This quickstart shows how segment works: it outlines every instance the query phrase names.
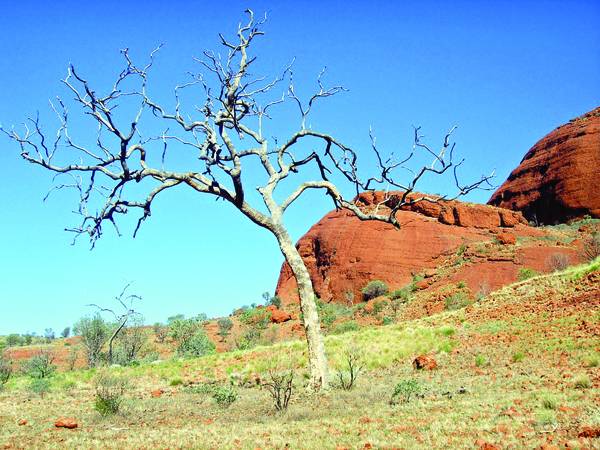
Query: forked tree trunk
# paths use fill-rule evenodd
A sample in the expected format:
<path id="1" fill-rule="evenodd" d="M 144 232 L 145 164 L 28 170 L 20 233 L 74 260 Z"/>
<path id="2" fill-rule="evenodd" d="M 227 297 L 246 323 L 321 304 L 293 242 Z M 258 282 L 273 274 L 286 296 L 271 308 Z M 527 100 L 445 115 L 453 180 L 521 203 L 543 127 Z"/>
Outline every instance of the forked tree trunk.
<path id="1" fill-rule="evenodd" d="M 315 295 L 311 279 L 308 271 L 303 260 L 286 230 L 280 228 L 275 232 L 280 248 L 296 279 L 300 300 L 300 307 L 303 317 L 303 321 L 308 347 L 308 355 L 310 374 L 310 386 L 312 390 L 317 391 L 328 387 L 328 365 L 325 350 L 323 336 L 320 325 L 320 321 L 315 300 Z"/>

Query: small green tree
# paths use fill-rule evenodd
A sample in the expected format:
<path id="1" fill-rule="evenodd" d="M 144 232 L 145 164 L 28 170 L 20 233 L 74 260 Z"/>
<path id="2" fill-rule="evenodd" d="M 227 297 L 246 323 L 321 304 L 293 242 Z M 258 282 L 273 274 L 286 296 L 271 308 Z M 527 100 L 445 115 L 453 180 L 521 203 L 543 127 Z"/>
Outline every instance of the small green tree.
<path id="1" fill-rule="evenodd" d="M 206 334 L 203 325 L 206 320 L 206 316 L 202 314 L 194 318 L 186 319 L 177 319 L 172 322 L 169 327 L 169 335 L 177 344 L 177 354 L 181 356 L 192 357 L 199 357 L 214 351 L 215 347 Z"/>
<path id="2" fill-rule="evenodd" d="M 54 374 L 56 367 L 53 363 L 55 358 L 54 353 L 48 350 L 42 350 L 37 354 L 24 363 L 22 369 L 22 371 L 33 378 L 40 379 L 48 378 Z"/>
<path id="3" fill-rule="evenodd" d="M 74 332 L 82 337 L 82 344 L 86 354 L 88 367 L 97 367 L 102 360 L 102 350 L 110 335 L 110 329 L 108 325 L 100 315 L 101 314 L 97 314 L 91 317 L 86 317 L 79 320 L 74 327 Z"/>
<path id="4" fill-rule="evenodd" d="M 61 337 L 66 339 L 67 338 L 70 336 L 71 328 L 69 327 L 65 327 L 61 333 Z"/>
<path id="5" fill-rule="evenodd" d="M 218 327 L 219 329 L 218 334 L 222 339 L 222 341 L 224 341 L 230 333 L 232 328 L 233 328 L 233 323 L 230 318 L 224 317 L 226 318 L 221 318 L 217 321 Z"/>

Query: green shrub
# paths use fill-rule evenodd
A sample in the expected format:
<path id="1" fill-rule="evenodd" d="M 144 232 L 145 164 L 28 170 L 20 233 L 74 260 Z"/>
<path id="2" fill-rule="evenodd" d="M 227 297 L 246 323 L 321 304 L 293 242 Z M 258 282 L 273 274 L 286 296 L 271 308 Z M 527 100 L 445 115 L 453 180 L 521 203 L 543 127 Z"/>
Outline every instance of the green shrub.
<path id="1" fill-rule="evenodd" d="M 262 335 L 260 330 L 255 329 L 251 329 L 244 332 L 236 342 L 236 348 L 239 350 L 247 350 L 254 347 L 259 344 Z"/>
<path id="2" fill-rule="evenodd" d="M 47 378 L 53 375 L 57 367 L 53 363 L 54 359 L 54 355 L 51 351 L 43 350 L 31 358 L 24 363 L 22 369 L 24 373 L 34 378 L 40 379 Z"/>
<path id="3" fill-rule="evenodd" d="M 169 383 L 169 385 L 173 387 L 182 385 L 183 384 L 183 380 L 180 378 L 173 378 Z"/>
<path id="4" fill-rule="evenodd" d="M 518 280 L 520 281 L 524 281 L 531 278 L 536 276 L 540 274 L 539 273 L 532 269 L 528 268 L 520 268 L 518 274 Z"/>
<path id="5" fill-rule="evenodd" d="M 359 329 L 359 325 L 356 321 L 352 320 L 347 321 L 336 324 L 334 327 L 332 327 L 328 334 L 343 334 L 348 332 L 355 331 Z"/>
<path id="6" fill-rule="evenodd" d="M 402 403 L 406 403 L 410 401 L 412 397 L 422 395 L 423 388 L 417 379 L 407 379 L 399 382 L 395 387 L 391 397 L 390 404 Z"/>
<path id="7" fill-rule="evenodd" d="M 384 295 L 386 295 L 389 291 L 388 287 L 386 283 L 380 280 L 373 280 L 368 283 L 361 291 L 363 295 L 363 299 L 366 301 Z"/>
<path id="8" fill-rule="evenodd" d="M 38 395 L 43 398 L 50 390 L 50 381 L 46 378 L 33 378 L 30 382 L 28 386 L 29 391 Z"/>
<path id="9" fill-rule="evenodd" d="M 339 318 L 343 317 L 347 317 L 352 315 L 352 309 L 345 305 L 333 302 L 326 303 L 318 299 L 316 300 L 317 308 L 320 321 L 323 327 L 328 328 Z"/>
<path id="10" fill-rule="evenodd" d="M 231 386 L 216 386 L 212 388 L 212 392 L 211 394 L 216 403 L 221 406 L 228 407 L 237 400 L 238 394 L 236 390 Z"/>
<path id="11" fill-rule="evenodd" d="M 450 296 L 445 299 L 445 306 L 446 310 L 455 310 L 463 308 L 467 306 L 471 303 L 469 299 L 466 294 L 462 292 L 458 292 Z"/>
<path id="12" fill-rule="evenodd" d="M 463 281 L 461 281 L 457 283 L 457 287 L 461 289 L 466 287 L 466 283 Z"/>
<path id="13" fill-rule="evenodd" d="M 121 377 L 111 375 L 107 373 L 101 373 L 96 379 L 95 384 L 96 388 L 94 406 L 95 410 L 103 416 L 114 415 L 120 410 L 122 403 L 124 394 L 127 387 L 127 383 L 125 379 Z"/>
<path id="14" fill-rule="evenodd" d="M 488 361 L 485 357 L 484 355 L 478 354 L 475 358 L 475 363 L 477 367 L 483 367 L 488 365 Z"/>
<path id="15" fill-rule="evenodd" d="M 518 351 L 512 354 L 512 361 L 516 363 L 522 361 L 525 357 L 525 353 L 521 352 L 522 351 Z"/>
<path id="16" fill-rule="evenodd" d="M 410 286 L 395 290 L 389 293 L 388 296 L 391 300 L 394 300 L 403 303 L 409 302 L 412 298 L 413 291 L 412 290 Z"/>
<path id="17" fill-rule="evenodd" d="M 393 323 L 393 319 L 391 317 L 385 316 L 382 320 L 382 325 L 389 325 Z"/>

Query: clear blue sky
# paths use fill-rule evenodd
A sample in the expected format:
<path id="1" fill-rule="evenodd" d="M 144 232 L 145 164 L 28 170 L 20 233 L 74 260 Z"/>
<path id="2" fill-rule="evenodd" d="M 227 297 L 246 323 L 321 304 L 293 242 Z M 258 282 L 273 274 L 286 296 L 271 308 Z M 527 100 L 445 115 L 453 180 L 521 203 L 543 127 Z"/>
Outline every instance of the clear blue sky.
<path id="1" fill-rule="evenodd" d="M 351 91 L 320 106 L 311 122 L 313 127 L 331 133 L 357 148 L 368 149 L 368 126 L 374 126 L 381 149 L 398 151 L 411 147 L 412 125 L 422 125 L 432 144 L 452 125 L 460 125 L 456 137 L 460 154 L 467 158 L 466 176 L 497 169 L 497 184 L 501 183 L 531 145 L 556 126 L 600 104 L 600 3 L 596 1 L 453 1 L 376 2 L 322 1 L 265 2 L 165 1 L 42 2 L 24 0 L 3 3 L 0 25 L 0 124 L 17 125 L 38 109 L 43 119 L 48 117 L 48 99 L 66 93 L 59 82 L 71 60 L 93 82 L 107 83 L 119 68 L 119 48 L 130 47 L 133 57 L 143 57 L 160 42 L 167 44 L 157 59 L 157 70 L 150 83 L 154 92 L 168 91 L 194 66 L 191 58 L 206 48 L 217 48 L 217 32 L 232 33 L 247 6 L 270 15 L 265 36 L 256 47 L 261 67 L 266 74 L 296 57 L 298 88 L 312 82 L 322 66 L 329 66 L 328 80 L 345 85 Z M 126 281 L 134 281 L 134 291 L 144 297 L 140 309 L 150 323 L 177 313 L 219 315 L 229 313 L 234 307 L 260 301 L 261 292 L 274 289 L 282 259 L 274 239 L 231 208 L 183 190 L 165 195 L 154 207 L 153 215 L 134 241 L 126 225 L 120 239 L 110 229 L 92 252 L 84 239 L 75 247 L 63 227 L 75 224 L 75 195 L 64 191 L 42 204 L 42 199 L 52 183 L 51 174 L 22 162 L 14 145 L 0 135 L 0 301 L 0 334 L 63 328 L 90 311 L 88 303 L 108 304 Z M 332 206 L 317 193 L 292 210 L 287 220 L 296 240 Z M 271 132 L 283 139 L 290 122 L 273 122 Z M 445 191 L 443 184 L 422 184 L 422 191 Z M 489 192 L 471 194 L 470 201 L 486 202 Z"/>

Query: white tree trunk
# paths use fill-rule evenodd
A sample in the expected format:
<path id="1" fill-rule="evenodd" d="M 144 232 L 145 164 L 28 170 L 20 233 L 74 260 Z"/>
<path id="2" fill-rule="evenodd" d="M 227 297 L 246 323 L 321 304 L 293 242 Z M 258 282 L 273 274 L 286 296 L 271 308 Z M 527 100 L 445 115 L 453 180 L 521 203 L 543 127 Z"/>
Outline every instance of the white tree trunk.
<path id="1" fill-rule="evenodd" d="M 315 392 L 328 387 L 328 365 L 325 351 L 323 335 L 321 331 L 320 321 L 315 300 L 315 295 L 311 279 L 305 264 L 286 230 L 281 227 L 275 232 L 281 250 L 295 277 L 297 283 L 300 300 L 300 307 L 303 317 L 303 321 L 308 347 L 308 354 L 310 374 L 310 386 Z"/>

